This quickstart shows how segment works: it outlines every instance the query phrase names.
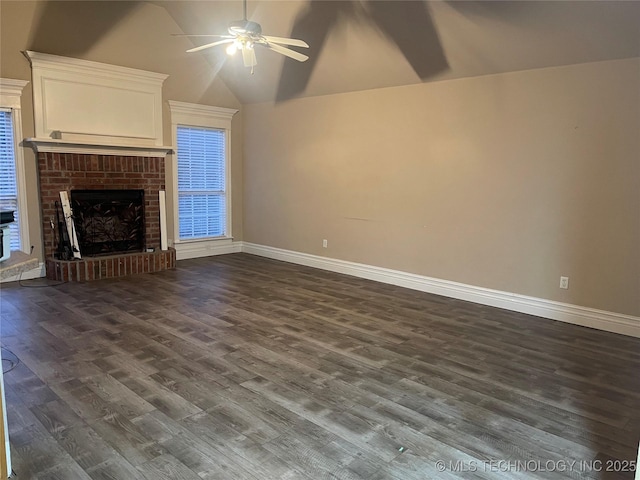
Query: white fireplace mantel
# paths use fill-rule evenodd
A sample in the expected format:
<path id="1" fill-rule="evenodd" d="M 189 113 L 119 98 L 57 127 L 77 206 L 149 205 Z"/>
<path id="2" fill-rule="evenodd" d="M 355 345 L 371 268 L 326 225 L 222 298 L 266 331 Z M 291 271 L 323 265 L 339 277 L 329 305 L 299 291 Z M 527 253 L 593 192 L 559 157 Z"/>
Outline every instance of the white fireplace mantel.
<path id="1" fill-rule="evenodd" d="M 24 146 L 29 146 L 36 152 L 67 153 L 77 154 L 100 155 L 132 156 L 143 157 L 160 157 L 165 158 L 167 154 L 173 152 L 173 147 L 169 146 L 114 144 L 106 144 L 98 142 L 92 143 L 70 141 L 70 140 L 47 138 L 26 138 L 23 143 Z"/>
<path id="2" fill-rule="evenodd" d="M 162 118 L 162 85 L 168 75 L 108 64 L 29 51 L 25 51 L 32 69 L 35 138 L 29 138 L 24 142 L 39 152 L 77 153 L 148 156 L 151 151 L 154 156 L 164 155 L 172 149 L 163 145 Z"/>

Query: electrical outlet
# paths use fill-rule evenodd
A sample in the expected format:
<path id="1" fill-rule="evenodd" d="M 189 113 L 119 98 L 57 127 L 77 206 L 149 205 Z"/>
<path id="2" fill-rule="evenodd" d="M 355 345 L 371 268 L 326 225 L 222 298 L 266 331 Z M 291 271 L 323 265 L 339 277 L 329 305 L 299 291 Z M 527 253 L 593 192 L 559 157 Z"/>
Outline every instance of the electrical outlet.
<path id="1" fill-rule="evenodd" d="M 569 287 L 569 277 L 561 276 L 560 279 L 560 288 L 563 289 L 568 289 Z"/>
<path id="2" fill-rule="evenodd" d="M 328 243 L 327 239 L 323 239 L 323 248 L 328 248 Z"/>

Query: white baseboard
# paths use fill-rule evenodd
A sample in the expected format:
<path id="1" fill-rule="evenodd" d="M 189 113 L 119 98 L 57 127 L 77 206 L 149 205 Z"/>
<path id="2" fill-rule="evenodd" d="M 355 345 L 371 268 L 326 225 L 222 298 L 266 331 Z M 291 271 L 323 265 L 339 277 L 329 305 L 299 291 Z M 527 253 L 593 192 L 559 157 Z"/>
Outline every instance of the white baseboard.
<path id="1" fill-rule="evenodd" d="M 39 266 L 29 270 L 24 271 L 15 275 L 4 278 L 0 281 L 0 283 L 11 282 L 22 280 L 27 280 L 39 278 L 42 278 L 46 276 L 46 271 L 44 263 L 40 263 Z"/>
<path id="2" fill-rule="evenodd" d="M 247 253 L 358 277 L 421 291 L 532 315 L 640 338 L 640 317 L 631 316 L 502 291 L 494 290 L 395 270 L 303 253 L 267 246 L 243 242 L 242 251 Z"/>
<path id="3" fill-rule="evenodd" d="M 234 242 L 230 239 L 223 240 L 219 240 L 199 241 L 179 243 L 174 243 L 173 247 L 176 249 L 176 260 L 182 260 L 205 257 L 233 253 L 238 253 L 242 251 L 242 242 Z"/>

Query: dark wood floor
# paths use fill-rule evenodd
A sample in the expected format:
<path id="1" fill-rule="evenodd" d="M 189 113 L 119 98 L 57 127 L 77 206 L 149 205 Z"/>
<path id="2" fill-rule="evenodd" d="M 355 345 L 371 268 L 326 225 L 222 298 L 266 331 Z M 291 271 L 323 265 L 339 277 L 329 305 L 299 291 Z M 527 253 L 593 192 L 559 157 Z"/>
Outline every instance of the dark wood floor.
<path id="1" fill-rule="evenodd" d="M 46 288 L 29 288 L 4 284 L 1 291 L 2 344 L 20 357 L 20 365 L 5 375 L 11 445 L 17 479 L 225 479 L 334 479 L 567 478 L 610 479 L 633 478 L 633 472 L 606 472 L 630 468 L 623 461 L 635 461 L 640 429 L 640 340 L 246 255 L 240 254 L 179 262 L 177 271 Z"/>

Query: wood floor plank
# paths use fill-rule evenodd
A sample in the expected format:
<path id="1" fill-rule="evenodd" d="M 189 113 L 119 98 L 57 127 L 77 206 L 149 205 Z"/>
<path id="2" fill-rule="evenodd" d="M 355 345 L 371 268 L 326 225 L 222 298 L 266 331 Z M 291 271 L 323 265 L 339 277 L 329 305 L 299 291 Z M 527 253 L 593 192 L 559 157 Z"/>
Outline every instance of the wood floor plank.
<path id="1" fill-rule="evenodd" d="M 60 464 L 48 470 L 37 475 L 37 480 L 66 480 L 70 479 L 79 480 L 91 480 L 91 477 L 78 465 L 74 463 L 69 464 Z"/>
<path id="2" fill-rule="evenodd" d="M 92 429 L 114 449 L 120 453 L 126 460 L 134 466 L 142 464 L 163 454 L 164 450 L 155 442 L 147 437 L 132 423 L 120 414 L 113 414 L 93 421 L 90 425 Z"/>
<path id="3" fill-rule="evenodd" d="M 244 254 L 181 261 L 175 271 L 33 289 L 14 284 L 2 284 L 1 342 L 21 360 L 4 378 L 14 469 L 20 479 L 113 479 L 298 480 L 333 479 L 401 480 L 448 479 L 546 479 L 617 480 L 633 478 L 633 472 L 599 472 L 582 469 L 495 469 L 495 462 L 601 462 L 635 461 L 640 425 L 640 339 L 627 337 Z"/>
<path id="4" fill-rule="evenodd" d="M 222 444 L 216 441 L 209 441 L 207 437 L 199 436 L 188 428 L 188 424 L 174 421 L 158 410 L 144 415 L 133 421 L 147 435 L 155 440 L 176 458 L 203 478 L 214 479 L 235 478 L 253 480 L 257 478 L 240 463 L 233 460 L 238 458 Z"/>
<path id="5" fill-rule="evenodd" d="M 337 463 L 326 457 L 316 449 L 309 447 L 302 442 L 292 437 L 283 436 L 265 444 L 265 448 L 272 453 L 282 459 L 294 468 L 300 469 L 311 478 L 316 479 L 332 479 L 355 480 L 361 480 L 362 477 Z"/>
<path id="6" fill-rule="evenodd" d="M 170 454 L 164 454 L 144 464 L 138 466 L 138 470 L 142 473 L 143 477 L 148 480 L 201 480 L 198 475 Z"/>
<path id="7" fill-rule="evenodd" d="M 142 474 L 127 462 L 116 459 L 110 459 L 93 467 L 87 469 L 87 472 L 93 480 L 119 480 L 123 479 L 132 480 L 143 480 Z"/>
<path id="8" fill-rule="evenodd" d="M 111 460 L 122 464 L 129 463 L 91 427 L 82 424 L 77 426 L 66 429 L 56 434 L 55 437 L 58 443 L 81 467 L 87 471 L 104 463 Z"/>
<path id="9" fill-rule="evenodd" d="M 217 418 L 206 413 L 202 413 L 185 419 L 181 423 L 192 433 L 212 447 L 211 451 L 220 452 L 218 456 L 223 455 L 233 461 L 234 467 L 251 473 L 251 477 L 262 478 L 273 476 L 277 478 L 286 474 L 288 470 L 282 462 L 275 458 L 266 457 L 263 453 L 262 447 L 255 442 Z"/>
<path id="10" fill-rule="evenodd" d="M 25 478 L 37 478 L 39 475 L 44 474 L 58 466 L 63 466 L 69 469 L 74 469 L 77 465 L 73 458 L 58 444 L 54 438 L 47 434 L 46 430 L 40 425 L 34 425 L 13 433 L 10 439 L 11 443 L 11 452 L 13 464 L 21 466 L 19 474 Z M 17 471 L 15 467 L 12 470 Z"/>

